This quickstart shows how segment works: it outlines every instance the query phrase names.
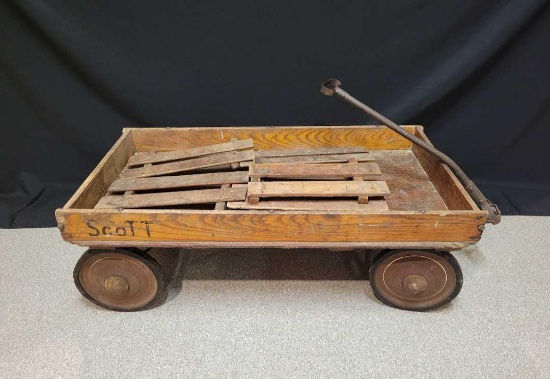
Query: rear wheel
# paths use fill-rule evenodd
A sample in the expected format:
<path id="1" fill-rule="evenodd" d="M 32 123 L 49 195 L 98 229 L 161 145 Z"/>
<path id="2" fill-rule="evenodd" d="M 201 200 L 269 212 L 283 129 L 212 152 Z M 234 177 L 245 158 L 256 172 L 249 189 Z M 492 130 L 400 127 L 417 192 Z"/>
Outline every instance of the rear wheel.
<path id="1" fill-rule="evenodd" d="M 164 277 L 161 267 L 149 254 L 135 249 L 90 249 L 84 253 L 75 266 L 73 276 L 76 286 L 84 297 L 103 308 L 119 311 L 137 311 L 151 308 L 160 304 L 164 299 L 165 290 Z"/>
<path id="2" fill-rule="evenodd" d="M 424 311 L 440 307 L 448 303 L 457 296 L 461 289 L 463 281 L 463 277 L 459 264 L 451 254 L 437 251 L 407 250 L 394 250 L 383 253 L 376 258 L 369 271 L 369 279 L 375 295 L 382 302 L 393 307 L 406 310 Z"/>

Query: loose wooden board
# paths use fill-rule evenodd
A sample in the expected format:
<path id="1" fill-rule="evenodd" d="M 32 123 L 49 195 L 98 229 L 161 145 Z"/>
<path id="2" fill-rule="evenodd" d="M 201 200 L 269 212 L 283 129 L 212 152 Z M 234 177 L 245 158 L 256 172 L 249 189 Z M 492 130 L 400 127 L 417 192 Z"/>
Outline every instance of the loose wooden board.
<path id="1" fill-rule="evenodd" d="M 243 161 L 254 160 L 254 150 L 245 150 L 243 151 L 235 151 L 213 154 L 205 157 L 193 158 L 186 160 L 159 164 L 148 167 L 130 168 L 123 171 L 120 176 L 122 178 L 128 178 L 147 177 L 164 175 L 188 171 L 204 168 L 217 166 L 232 163 L 237 163 Z"/>
<path id="2" fill-rule="evenodd" d="M 350 158 L 354 158 L 360 162 L 373 161 L 374 157 L 368 153 L 355 153 L 351 154 L 337 154 L 315 155 L 293 156 L 256 157 L 255 163 L 333 163 L 348 162 Z"/>
<path id="3" fill-rule="evenodd" d="M 246 139 L 242 140 L 238 140 L 225 143 L 204 146 L 192 148 L 185 150 L 180 150 L 164 152 L 139 152 L 130 157 L 127 164 L 129 167 L 139 165 L 150 163 L 158 163 L 179 160 L 225 152 L 248 149 L 254 147 L 252 139 Z"/>
<path id="4" fill-rule="evenodd" d="M 368 153 L 368 149 L 361 147 L 335 147 L 331 148 L 325 148 L 303 149 L 283 149 L 263 150 L 259 150 L 256 152 L 256 156 L 261 158 L 270 157 L 303 156 L 305 156 L 316 155 L 314 156 L 323 155 L 351 154 L 354 153 Z"/>
<path id="5" fill-rule="evenodd" d="M 328 201 L 324 200 L 266 200 L 262 201 L 257 204 L 252 204 L 246 201 L 240 202 L 227 202 L 227 208 L 232 209 L 265 210 L 307 211 L 316 211 L 320 210 L 331 211 L 339 211 L 353 213 L 370 213 L 383 212 L 389 210 L 385 200 L 371 199 L 368 204 L 360 204 L 356 201 L 352 200 L 332 200 Z"/>
<path id="6" fill-rule="evenodd" d="M 248 198 L 280 197 L 346 197 L 369 196 L 382 196 L 390 193 L 387 184 L 382 181 L 370 181 L 366 182 L 346 181 L 294 181 L 290 182 L 252 182 L 248 183 Z"/>
<path id="7" fill-rule="evenodd" d="M 361 176 L 380 175 L 381 171 L 376 163 L 329 163 L 327 164 L 257 164 L 249 166 L 249 175 L 252 177 L 277 178 L 314 178 L 318 179 L 327 178 L 348 178 L 356 176 Z"/>
<path id="8" fill-rule="evenodd" d="M 108 190 L 110 192 L 139 191 L 179 188 L 216 185 L 239 183 L 248 183 L 248 173 L 245 171 L 231 171 L 233 172 L 210 173 L 160 177 L 119 179 L 115 180 Z"/>
<path id="9" fill-rule="evenodd" d="M 140 208 L 148 208 L 166 206 L 172 206 L 194 204 L 215 203 L 219 202 L 244 200 L 246 197 L 246 188 L 240 187 L 236 188 L 204 189 L 201 190 L 181 191 L 159 193 L 124 195 L 123 196 L 109 195 L 102 198 L 94 209 L 121 208 L 125 209 Z"/>

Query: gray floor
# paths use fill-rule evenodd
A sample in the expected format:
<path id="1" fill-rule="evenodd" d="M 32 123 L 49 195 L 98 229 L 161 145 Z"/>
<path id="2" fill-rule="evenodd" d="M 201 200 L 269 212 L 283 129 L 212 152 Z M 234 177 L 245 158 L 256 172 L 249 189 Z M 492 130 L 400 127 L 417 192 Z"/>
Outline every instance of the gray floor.
<path id="1" fill-rule="evenodd" d="M 451 306 L 425 314 L 395 310 L 377 302 L 354 259 L 356 254 L 321 251 L 244 250 L 173 251 L 155 253 L 159 259 L 172 262 L 174 270 L 168 302 L 159 308 L 141 313 L 118 313 L 103 310 L 84 300 L 72 284 L 72 269 L 83 248 L 64 243 L 55 229 L 0 230 L 0 378 L 116 378 L 145 377 L 316 378 L 550 378 L 550 217 L 506 217 L 499 226 L 488 226 L 482 240 L 477 246 L 456 254 L 463 269 L 465 280 L 462 292 Z"/>

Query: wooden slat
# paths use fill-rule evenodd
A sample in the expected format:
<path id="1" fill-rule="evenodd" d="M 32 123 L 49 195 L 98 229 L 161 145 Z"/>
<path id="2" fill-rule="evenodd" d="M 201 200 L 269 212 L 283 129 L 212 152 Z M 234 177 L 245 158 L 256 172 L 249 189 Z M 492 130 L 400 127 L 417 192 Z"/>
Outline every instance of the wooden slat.
<path id="1" fill-rule="evenodd" d="M 368 149 L 361 147 L 336 147 L 334 148 L 325 148 L 303 149 L 284 149 L 262 150 L 258 150 L 255 155 L 260 158 L 269 157 L 301 156 L 316 155 L 346 154 L 355 153 L 368 153 Z"/>
<path id="2" fill-rule="evenodd" d="M 237 140 L 225 143 L 192 148 L 185 150 L 180 150 L 164 152 L 145 152 L 137 153 L 130 157 L 127 166 L 134 166 L 149 163 L 156 163 L 172 161 L 197 157 L 218 153 L 253 148 L 253 143 L 252 139 L 246 139 L 244 140 Z"/>
<path id="3" fill-rule="evenodd" d="M 305 211 L 319 210 L 330 211 L 337 211 L 354 212 L 362 213 L 387 211 L 388 207 L 385 200 L 372 200 L 367 204 L 360 204 L 356 201 L 352 200 L 306 200 L 302 201 L 290 200 L 275 200 L 277 201 L 268 200 L 262 201 L 257 204 L 252 204 L 245 201 L 241 202 L 227 202 L 227 208 L 232 209 L 267 210 Z"/>
<path id="4" fill-rule="evenodd" d="M 170 206 L 194 204 L 213 203 L 228 201 L 238 201 L 246 199 L 246 188 L 241 187 L 239 188 L 207 189 L 201 190 L 185 191 L 145 194 L 139 194 L 124 196 L 106 196 L 102 198 L 96 206 L 95 209 L 118 208 L 147 208 L 165 206 Z"/>
<path id="5" fill-rule="evenodd" d="M 234 166 L 238 166 L 240 168 L 249 167 L 252 162 L 253 161 L 242 161 L 244 162 L 240 162 L 232 164 L 226 164 L 215 166 L 197 169 L 193 170 L 195 172 L 210 172 L 228 170 L 234 169 Z"/>
<path id="6" fill-rule="evenodd" d="M 361 196 L 359 197 L 358 198 L 358 203 L 361 204 L 368 204 L 369 200 L 368 196 Z M 355 181 L 362 181 L 364 180 L 364 176 L 354 176 L 353 179 Z M 350 164 L 356 164 L 359 162 L 354 158 L 350 158 L 349 161 Z"/>
<path id="7" fill-rule="evenodd" d="M 143 178 L 139 178 L 117 179 L 109 188 L 108 192 L 138 191 L 163 189 L 180 188 L 199 186 L 217 185 L 248 182 L 248 173 L 245 171 L 236 171 L 232 172 L 212 173 L 161 177 Z"/>
<path id="8" fill-rule="evenodd" d="M 122 178 L 131 178 L 157 176 L 194 170 L 202 168 L 219 166 L 220 165 L 251 160 L 254 158 L 254 150 L 245 150 L 243 151 L 235 151 L 220 153 L 198 158 L 192 158 L 187 160 L 165 163 L 154 165 L 148 168 L 144 167 L 136 168 L 130 168 L 122 172 L 120 176 Z"/>
<path id="9" fill-rule="evenodd" d="M 226 202 L 222 201 L 223 202 L 217 202 L 215 205 L 215 210 L 224 210 L 226 207 Z M 225 184 L 220 188 L 223 190 L 229 188 L 230 188 L 231 185 L 229 184 Z"/>
<path id="10" fill-rule="evenodd" d="M 335 164 L 257 164 L 249 166 L 249 174 L 251 177 L 280 178 L 335 178 L 348 178 L 356 176 L 375 175 L 380 175 L 381 172 L 376 163 L 337 163 Z"/>
<path id="11" fill-rule="evenodd" d="M 317 155 L 295 156 L 271 157 L 256 158 L 256 163 L 340 163 L 347 162 L 351 158 L 355 158 L 361 162 L 369 161 L 373 161 L 374 157 L 369 153 L 356 153 L 352 154 L 337 154 Z"/>
<path id="12" fill-rule="evenodd" d="M 292 182 L 252 182 L 248 183 L 248 198 L 277 197 L 344 197 L 367 196 L 380 196 L 389 194 L 389 190 L 386 182 L 382 181 L 356 182 L 348 181 L 296 181 Z"/>

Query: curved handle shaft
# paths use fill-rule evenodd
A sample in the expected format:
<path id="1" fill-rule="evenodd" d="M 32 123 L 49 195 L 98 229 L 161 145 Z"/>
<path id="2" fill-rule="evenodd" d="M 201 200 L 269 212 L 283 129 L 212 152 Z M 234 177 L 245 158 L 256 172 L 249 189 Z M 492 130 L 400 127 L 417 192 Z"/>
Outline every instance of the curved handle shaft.
<path id="1" fill-rule="evenodd" d="M 320 92 L 328 96 L 335 96 L 358 108 L 403 137 L 425 150 L 436 157 L 443 163 L 447 165 L 458 178 L 464 186 L 466 190 L 479 207 L 480 209 L 488 212 L 487 223 L 498 224 L 501 219 L 501 213 L 497 205 L 487 199 L 475 184 L 451 158 L 422 139 L 408 132 L 397 124 L 355 98 L 345 91 L 340 88 L 341 82 L 335 79 L 330 79 L 322 83 Z"/>

